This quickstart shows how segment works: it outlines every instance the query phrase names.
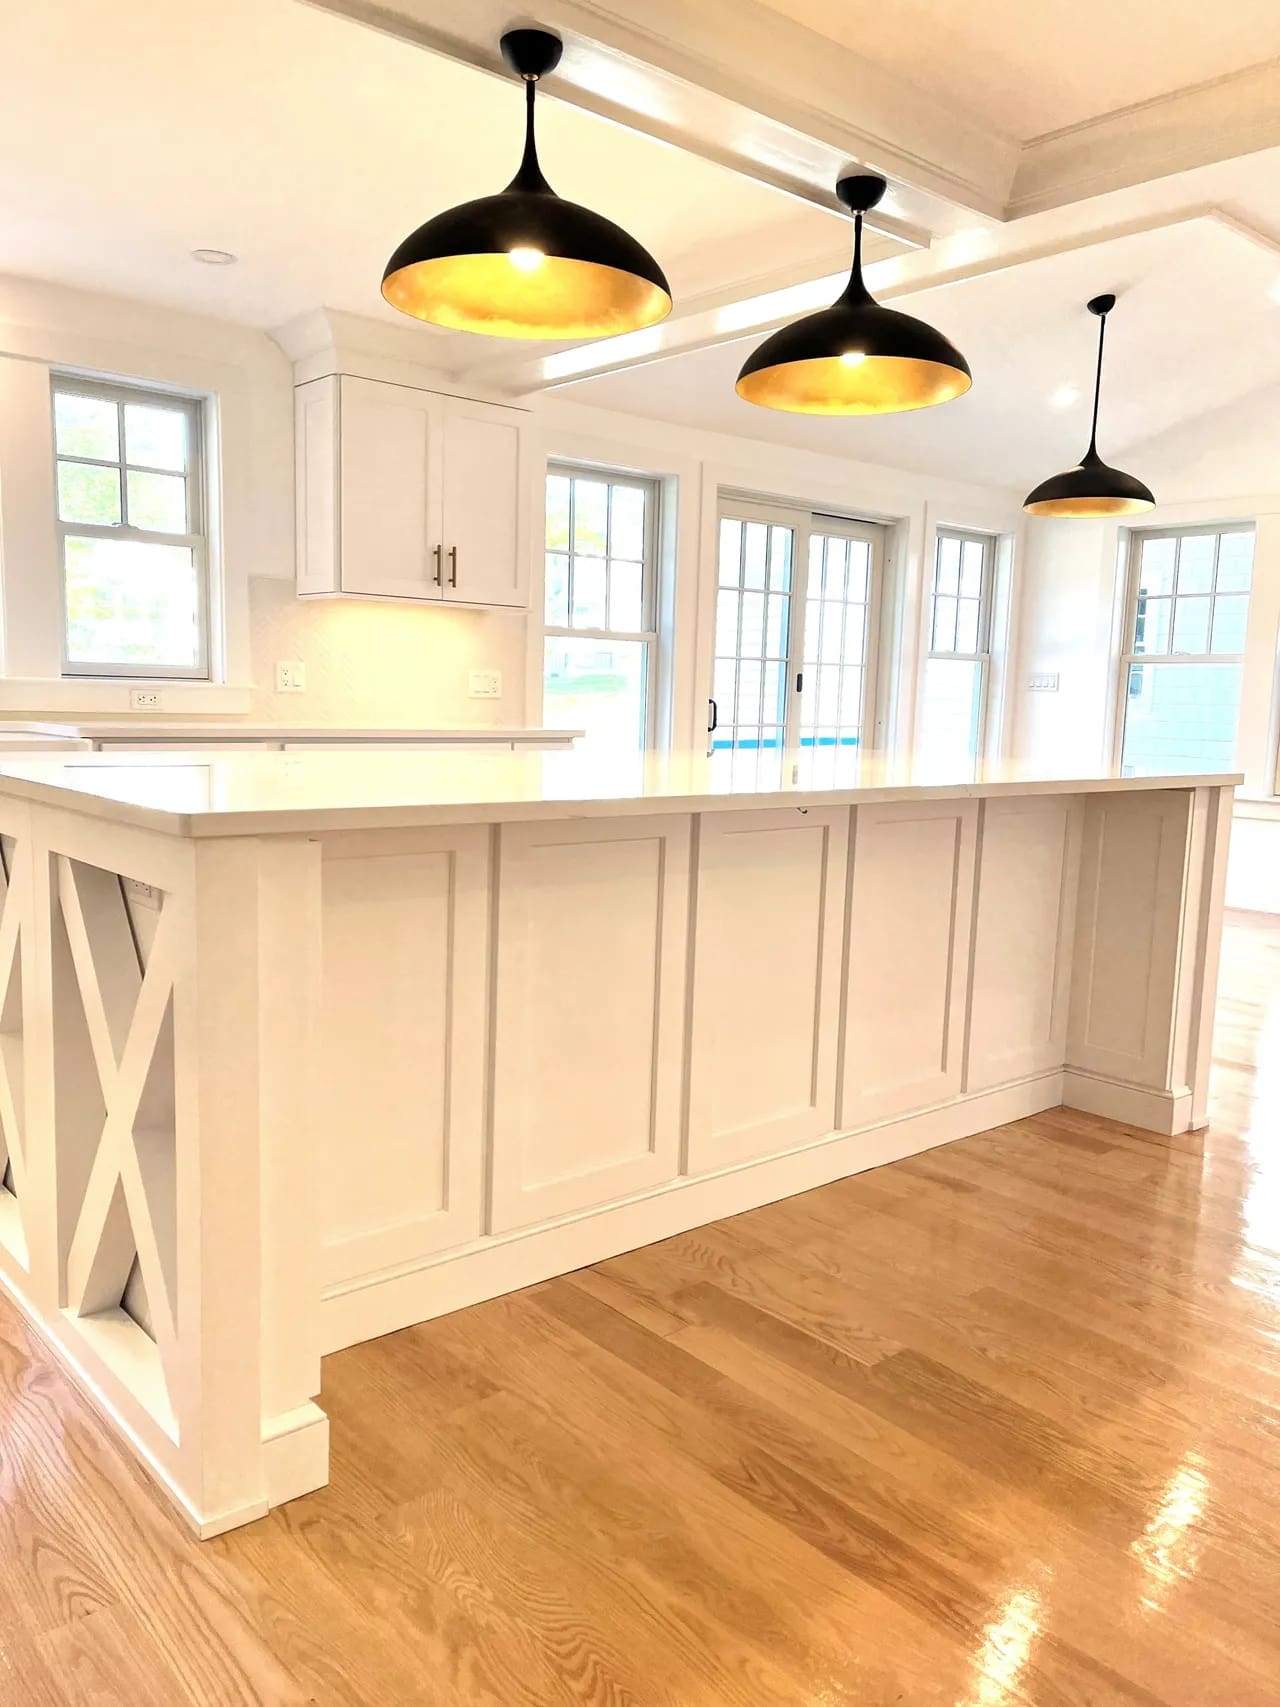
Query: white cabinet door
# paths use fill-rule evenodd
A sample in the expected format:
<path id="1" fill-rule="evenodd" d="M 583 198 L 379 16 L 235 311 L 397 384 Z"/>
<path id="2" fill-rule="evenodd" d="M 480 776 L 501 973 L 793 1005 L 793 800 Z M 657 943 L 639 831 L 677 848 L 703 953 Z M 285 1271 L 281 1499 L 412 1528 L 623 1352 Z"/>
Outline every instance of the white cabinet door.
<path id="1" fill-rule="evenodd" d="M 506 408 L 448 398 L 444 403 L 442 445 L 444 595 L 448 602 L 519 607 L 527 604 L 529 529 L 528 462 L 524 416 Z"/>
<path id="2" fill-rule="evenodd" d="M 855 809 L 848 951 L 848 982 L 840 1125 L 856 1128 L 929 1107 L 958 1095 L 962 1089 L 963 1039 L 968 973 L 977 808 L 975 801 L 942 801 L 864 806 Z"/>
<path id="3" fill-rule="evenodd" d="M 1078 796 L 992 798 L 983 803 L 974 927 L 973 972 L 965 1090 L 979 1091 L 1062 1068 L 1066 1055 L 1074 926 L 1079 874 L 1083 803 Z"/>
<path id="4" fill-rule="evenodd" d="M 504 825 L 500 840 L 494 1006 L 494 1046 L 490 1231 L 499 1232 L 599 1205 L 672 1179 L 678 1171 L 681 1133 L 690 818 L 686 815 Z"/>
<path id="5" fill-rule="evenodd" d="M 325 1283 L 333 1284 L 471 1240 L 480 1233 L 487 1013 L 489 834 L 479 827 L 409 831 L 341 834 L 325 837 L 322 866 L 322 1002 L 318 1059 L 322 1082 L 318 1102 L 323 1124 L 315 1166 L 323 1174 Z"/>
<path id="6" fill-rule="evenodd" d="M 835 1127 L 836 1076 L 849 808 L 708 813 L 702 817 L 699 831 L 694 911 L 688 1168 L 696 1174 L 775 1153 L 821 1138 Z"/>
<path id="7" fill-rule="evenodd" d="M 439 486 L 441 398 L 413 388 L 342 376 L 340 398 L 340 522 L 341 586 L 342 592 L 421 600 L 440 599 L 443 589 Z"/>

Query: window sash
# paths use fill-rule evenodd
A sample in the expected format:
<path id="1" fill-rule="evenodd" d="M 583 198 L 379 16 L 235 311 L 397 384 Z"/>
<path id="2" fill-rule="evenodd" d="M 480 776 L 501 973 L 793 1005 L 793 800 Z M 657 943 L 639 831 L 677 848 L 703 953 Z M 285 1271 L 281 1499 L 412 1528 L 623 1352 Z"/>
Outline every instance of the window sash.
<path id="1" fill-rule="evenodd" d="M 990 663 L 995 547 L 994 536 L 953 528 L 940 528 L 936 530 L 933 563 L 933 577 L 928 604 L 928 658 L 953 658 L 979 662 L 985 666 Z M 936 602 L 939 597 L 951 597 L 940 593 L 941 549 L 944 540 L 953 540 L 959 543 L 962 553 L 965 542 L 980 545 L 983 556 L 979 591 L 978 648 L 974 651 L 961 651 L 954 648 L 934 648 L 933 641 L 936 625 Z M 984 667 L 984 695 L 986 672 Z"/>
<path id="2" fill-rule="evenodd" d="M 1217 597 L 1222 538 L 1231 535 L 1257 533 L 1252 523 L 1207 524 L 1195 526 L 1130 530 L 1126 549 L 1124 634 L 1124 648 L 1119 656 L 1117 688 L 1118 714 L 1115 721 L 1113 762 L 1117 768 L 1123 766 L 1132 695 L 1129 691 L 1133 666 L 1160 671 L 1210 667 L 1234 670 L 1243 677 L 1244 652 L 1137 652 L 1136 641 L 1142 551 L 1147 541 L 1169 539 L 1178 542 L 1173 583 L 1168 594 L 1147 596 L 1168 599 L 1170 610 L 1169 638 L 1172 645 L 1179 597 L 1206 600 L 1209 605 L 1208 633 L 1211 644 Z M 1178 594 L 1182 568 L 1180 543 L 1188 538 L 1213 537 L 1215 542 L 1212 576 L 1207 593 Z M 1223 593 L 1221 597 L 1253 602 L 1252 572 L 1248 591 Z"/>
<path id="3" fill-rule="evenodd" d="M 569 560 L 566 596 L 567 625 L 546 622 L 545 579 L 542 588 L 543 660 L 546 639 L 579 639 L 585 641 L 640 643 L 643 647 L 644 747 L 653 748 L 656 739 L 658 691 L 658 542 L 661 526 L 659 481 L 619 470 L 548 459 L 545 479 L 564 478 L 570 481 L 570 528 L 567 549 L 561 554 Z M 611 627 L 572 627 L 574 560 L 585 555 L 574 550 L 575 483 L 583 479 L 604 483 L 609 487 L 607 522 L 612 520 L 613 489 L 620 487 L 640 491 L 644 501 L 644 526 L 641 563 L 641 615 L 645 626 L 638 630 Z M 609 536 L 607 531 L 605 556 L 591 559 L 605 564 L 607 615 L 611 606 Z M 543 526 L 543 567 L 549 553 Z"/>
<path id="4" fill-rule="evenodd" d="M 62 676 L 106 679 L 210 679 L 211 611 L 205 514 L 207 509 L 203 405 L 199 399 L 150 387 L 114 384 L 55 373 L 51 379 L 55 522 L 57 532 L 62 616 L 60 643 Z M 190 549 L 196 581 L 198 655 L 193 665 L 131 663 L 127 660 L 80 661 L 69 658 L 66 568 L 66 546 L 68 538 L 87 538 Z M 174 533 L 136 527 L 124 520 L 116 525 L 63 520 L 59 508 L 57 470 L 62 463 L 116 470 L 119 476 L 122 519 L 128 515 L 128 472 L 149 473 L 185 479 L 188 531 Z M 57 441 L 56 400 L 59 395 L 86 397 L 113 403 L 117 409 L 117 458 L 105 459 L 59 453 Z M 183 471 L 128 460 L 124 410 L 130 404 L 162 408 L 186 416 L 187 464 Z"/>

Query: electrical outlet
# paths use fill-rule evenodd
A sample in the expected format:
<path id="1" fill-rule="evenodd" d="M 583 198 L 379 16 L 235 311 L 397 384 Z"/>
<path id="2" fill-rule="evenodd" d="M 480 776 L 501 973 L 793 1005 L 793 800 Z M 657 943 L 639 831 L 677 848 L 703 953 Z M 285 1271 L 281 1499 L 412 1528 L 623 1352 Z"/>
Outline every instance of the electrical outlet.
<path id="1" fill-rule="evenodd" d="M 474 698 L 497 699 L 502 697 L 502 676 L 500 671 L 480 669 L 469 671 L 469 697 Z"/>
<path id="2" fill-rule="evenodd" d="M 306 691 L 306 668 L 304 662 L 296 660 L 276 662 L 276 691 L 281 693 L 288 692 L 302 693 Z"/>
<path id="3" fill-rule="evenodd" d="M 161 709 L 161 696 L 158 690 L 134 688 L 129 691 L 129 705 L 131 710 L 138 711 L 157 711 Z"/>

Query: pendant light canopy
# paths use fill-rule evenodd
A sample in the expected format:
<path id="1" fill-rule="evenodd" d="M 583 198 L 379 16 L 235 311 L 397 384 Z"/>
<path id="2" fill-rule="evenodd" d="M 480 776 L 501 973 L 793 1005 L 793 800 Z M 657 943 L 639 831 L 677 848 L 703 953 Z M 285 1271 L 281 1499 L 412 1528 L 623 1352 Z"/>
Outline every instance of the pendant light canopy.
<path id="1" fill-rule="evenodd" d="M 839 180 L 837 197 L 855 216 L 854 260 L 848 285 L 835 304 L 776 331 L 759 346 L 742 368 L 735 387 L 740 398 L 773 409 L 806 414 L 850 416 L 907 411 L 946 402 L 967 392 L 973 383 L 967 361 L 941 333 L 918 319 L 877 304 L 863 283 L 861 250 L 864 213 L 879 204 L 887 185 L 880 175 L 860 174 Z"/>
<path id="2" fill-rule="evenodd" d="M 596 338 L 654 325 L 670 312 L 672 301 L 667 279 L 651 255 L 615 223 L 554 193 L 544 178 L 537 159 L 534 124 L 535 85 L 561 60 L 562 42 L 553 33 L 521 28 L 501 37 L 502 57 L 526 84 L 526 140 L 519 171 L 504 191 L 451 209 L 424 223 L 398 247 L 385 268 L 381 294 L 395 307 L 416 318 L 446 327 L 503 337 L 558 340 Z"/>
<path id="3" fill-rule="evenodd" d="M 1149 488 L 1137 478 L 1103 463 L 1097 452 L 1096 443 L 1106 319 L 1116 301 L 1114 294 L 1104 294 L 1088 301 L 1087 308 L 1100 322 L 1090 445 L 1079 465 L 1041 483 L 1024 500 L 1024 509 L 1033 515 L 1056 517 L 1103 517 L 1138 513 L 1153 508 L 1156 502 Z"/>

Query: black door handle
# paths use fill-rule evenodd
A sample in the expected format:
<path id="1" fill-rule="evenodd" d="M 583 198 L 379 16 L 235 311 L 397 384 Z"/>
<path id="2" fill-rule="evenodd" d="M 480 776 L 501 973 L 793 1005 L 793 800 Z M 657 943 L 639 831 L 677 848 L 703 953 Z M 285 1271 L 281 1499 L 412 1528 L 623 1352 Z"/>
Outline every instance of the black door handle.
<path id="1" fill-rule="evenodd" d="M 708 698 L 709 716 L 709 721 L 707 727 L 707 733 L 714 733 L 718 726 L 718 707 L 715 698 Z"/>

